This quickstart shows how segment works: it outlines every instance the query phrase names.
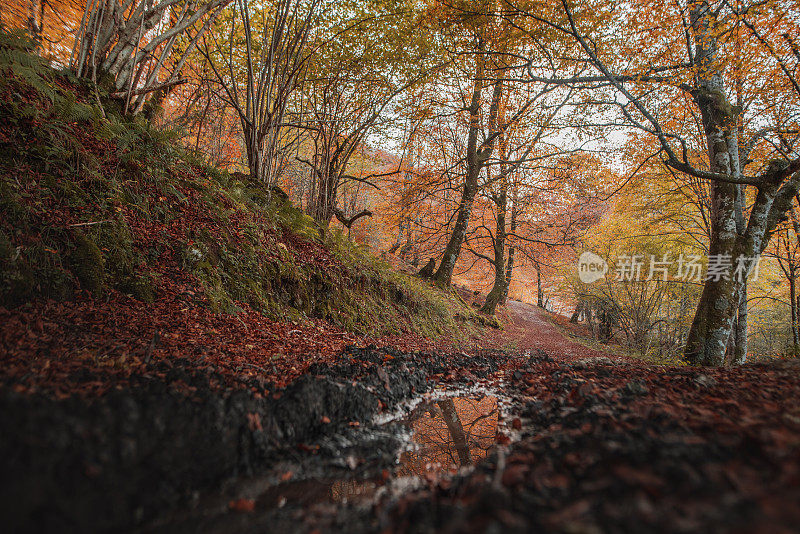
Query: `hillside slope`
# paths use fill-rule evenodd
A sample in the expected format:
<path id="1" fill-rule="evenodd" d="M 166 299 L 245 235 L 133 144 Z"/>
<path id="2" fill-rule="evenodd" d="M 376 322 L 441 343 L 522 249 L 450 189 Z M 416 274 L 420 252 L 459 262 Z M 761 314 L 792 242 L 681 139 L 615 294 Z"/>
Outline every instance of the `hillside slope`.
<path id="1" fill-rule="evenodd" d="M 62 396 L 77 392 L 94 396 L 113 386 L 108 377 L 124 380 L 149 362 L 178 357 L 218 369 L 232 383 L 246 383 L 256 374 L 281 386 L 296 378 L 313 362 L 333 357 L 344 346 L 391 339 L 395 347 L 420 348 L 439 342 L 466 341 L 478 328 L 479 318 L 457 298 L 393 270 L 334 232 L 321 233 L 309 218 L 278 194 L 269 195 L 261 185 L 210 167 L 143 120 L 122 119 L 115 104 L 100 89 L 44 65 L 21 35 L 0 33 L 0 322 L 0 341 L 4 345 L 0 381 L 22 392 L 44 389 Z"/>

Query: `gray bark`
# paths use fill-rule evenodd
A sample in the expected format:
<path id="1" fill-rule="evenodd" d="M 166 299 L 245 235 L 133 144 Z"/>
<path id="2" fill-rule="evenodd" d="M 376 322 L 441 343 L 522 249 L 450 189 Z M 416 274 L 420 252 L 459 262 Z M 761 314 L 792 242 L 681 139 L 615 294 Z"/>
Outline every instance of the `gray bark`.
<path id="1" fill-rule="evenodd" d="M 489 115 L 489 126 L 492 139 L 489 143 L 479 145 L 478 137 L 481 126 L 481 105 L 485 70 L 484 43 L 481 38 L 476 56 L 476 72 L 469 110 L 470 116 L 466 159 L 467 167 L 461 199 L 455 224 L 452 230 L 439 267 L 434 278 L 439 287 L 448 287 L 452 281 L 453 272 L 466 236 L 467 227 L 471 216 L 475 198 L 478 190 L 478 182 L 481 171 L 493 152 L 495 133 L 500 98 L 502 94 L 503 84 L 501 79 L 495 80 Z"/>
<path id="2" fill-rule="evenodd" d="M 506 231 L 507 191 L 507 183 L 505 179 L 501 181 L 501 189 L 496 203 L 497 207 L 496 229 L 495 236 L 493 240 L 494 256 L 493 264 L 494 270 L 494 280 L 493 285 L 480 311 L 490 315 L 494 315 L 497 305 L 502 301 L 503 297 L 507 290 L 505 255 Z"/>
<path id="3" fill-rule="evenodd" d="M 461 466 L 468 466 L 473 464 L 467 438 L 455 407 L 454 401 L 450 399 L 437 402 L 440 409 L 458 455 Z"/>
<path id="4" fill-rule="evenodd" d="M 737 118 L 733 107 L 726 97 L 721 73 L 716 64 L 717 46 L 713 31 L 713 18 L 707 3 L 703 1 L 692 5 L 691 14 L 696 60 L 699 70 L 696 87 L 693 96 L 701 114 L 706 138 L 709 165 L 712 172 L 727 176 L 734 176 L 736 169 L 732 154 L 739 155 L 734 131 Z M 721 365 L 724 361 L 734 317 L 738 307 L 740 287 L 732 278 L 724 277 L 707 279 L 687 339 L 684 356 L 689 363 L 697 365 Z M 729 182 L 716 181 L 711 183 L 711 232 L 708 256 L 729 256 L 734 261 L 740 251 L 736 225 L 736 211 L 739 194 L 737 185 Z"/>

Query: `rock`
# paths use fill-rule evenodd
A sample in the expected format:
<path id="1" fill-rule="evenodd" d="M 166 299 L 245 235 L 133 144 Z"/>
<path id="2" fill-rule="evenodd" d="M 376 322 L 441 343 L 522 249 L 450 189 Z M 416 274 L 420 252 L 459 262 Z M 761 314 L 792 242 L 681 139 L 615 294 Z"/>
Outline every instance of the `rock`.
<path id="1" fill-rule="evenodd" d="M 703 374 L 698 374 L 700 375 L 695 376 L 693 380 L 696 385 L 701 388 L 709 388 L 713 387 L 717 385 L 717 380 L 707 375 Z"/>
<path id="2" fill-rule="evenodd" d="M 649 392 L 648 388 L 640 381 L 635 380 L 627 383 L 624 388 L 625 392 L 634 395 L 644 395 Z"/>
<path id="3" fill-rule="evenodd" d="M 593 357 L 581 359 L 574 362 L 570 364 L 571 367 L 577 369 L 585 369 L 596 366 L 615 365 L 615 361 L 607 357 L 602 356 L 600 357 Z"/>

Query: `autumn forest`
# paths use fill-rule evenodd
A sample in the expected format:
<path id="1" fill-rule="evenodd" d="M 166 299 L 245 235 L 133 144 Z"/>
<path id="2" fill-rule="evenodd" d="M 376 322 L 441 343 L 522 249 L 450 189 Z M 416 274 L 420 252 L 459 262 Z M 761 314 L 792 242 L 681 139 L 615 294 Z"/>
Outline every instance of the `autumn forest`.
<path id="1" fill-rule="evenodd" d="M 0 497 L 0 518 L 10 532 L 406 532 L 471 531 L 620 532 L 793 532 L 800 522 L 800 4 L 793 0 L 12 0 L 0 6 Z"/>

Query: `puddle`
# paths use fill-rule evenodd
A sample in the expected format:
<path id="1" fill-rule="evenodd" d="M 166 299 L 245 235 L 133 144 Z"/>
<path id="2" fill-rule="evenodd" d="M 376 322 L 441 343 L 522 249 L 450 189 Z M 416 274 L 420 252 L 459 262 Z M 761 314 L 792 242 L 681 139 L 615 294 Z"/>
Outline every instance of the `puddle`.
<path id="1" fill-rule="evenodd" d="M 397 421 L 412 429 L 411 447 L 400 455 L 400 464 L 396 471 L 397 476 L 413 476 L 424 477 L 456 472 L 459 468 L 472 466 L 486 457 L 494 446 L 499 422 L 499 405 L 496 397 L 488 395 L 482 395 L 475 397 L 452 397 L 420 402 L 404 419 Z"/>
<path id="2" fill-rule="evenodd" d="M 404 415 L 397 415 L 383 422 L 383 426 L 395 425 L 406 430 L 402 433 L 407 439 L 391 477 L 387 479 L 314 479 L 290 482 L 271 487 L 261 494 L 257 501 L 260 508 L 281 508 L 286 505 L 303 507 L 319 503 L 337 504 L 367 502 L 376 497 L 390 479 L 395 486 L 401 481 L 413 485 L 415 481 L 434 479 L 475 465 L 489 455 L 495 446 L 500 422 L 500 404 L 497 397 L 486 393 L 472 392 L 459 396 L 462 392 L 444 392 L 440 391 L 414 401 Z"/>
<path id="3" fill-rule="evenodd" d="M 314 506 L 353 504 L 367 507 L 385 494 L 398 494 L 424 483 L 475 465 L 487 457 L 495 446 L 498 431 L 507 433 L 501 412 L 509 405 L 508 400 L 486 391 L 474 390 L 438 390 L 412 400 L 401 409 L 378 422 L 378 432 L 364 429 L 364 443 L 382 432 L 400 439 L 403 443 L 393 466 L 388 463 L 379 476 L 372 476 L 359 467 L 349 473 L 333 470 L 330 477 L 308 478 L 275 483 L 274 479 L 262 477 L 239 481 L 236 491 L 226 497 L 218 496 L 197 505 L 197 512 L 184 517 L 174 516 L 154 528 L 151 532 L 171 532 L 180 525 L 176 531 L 190 531 L 199 524 L 210 528 L 218 521 L 221 527 L 228 520 L 246 521 L 254 518 L 228 512 L 228 498 L 243 498 L 252 500 L 256 516 L 262 513 L 264 517 L 283 509 L 307 509 Z"/>

